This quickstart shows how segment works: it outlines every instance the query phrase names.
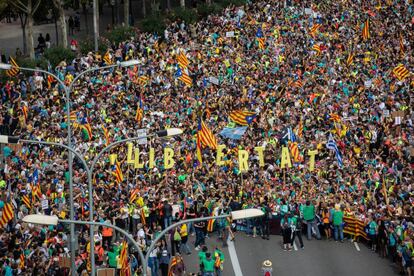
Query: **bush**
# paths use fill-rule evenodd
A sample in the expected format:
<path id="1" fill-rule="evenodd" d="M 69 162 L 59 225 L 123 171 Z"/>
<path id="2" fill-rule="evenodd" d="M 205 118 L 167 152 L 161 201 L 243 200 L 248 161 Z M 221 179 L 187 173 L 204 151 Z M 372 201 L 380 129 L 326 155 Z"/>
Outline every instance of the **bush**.
<path id="1" fill-rule="evenodd" d="M 47 70 L 48 68 L 48 61 L 43 57 L 39 59 L 35 59 L 25 58 L 21 57 L 23 58 L 18 58 L 16 61 L 19 66 L 29 68 L 34 68 L 38 67 L 42 69 Z M 26 72 L 30 75 L 32 75 L 34 73 L 28 72 Z"/>
<path id="2" fill-rule="evenodd" d="M 86 55 L 90 52 L 94 52 L 94 40 L 92 39 L 83 39 L 79 44 L 79 48 L 82 55 Z M 98 51 L 101 53 L 103 53 L 107 51 L 108 45 L 109 42 L 104 38 L 100 37 L 98 41 Z"/>
<path id="3" fill-rule="evenodd" d="M 183 20 L 188 24 L 190 24 L 195 23 L 198 19 L 198 17 L 196 11 L 193 9 L 184 9 L 180 7 L 173 10 L 169 17 L 172 21 Z"/>
<path id="4" fill-rule="evenodd" d="M 121 42 L 123 42 L 130 39 L 131 37 L 135 36 L 135 29 L 131 27 L 127 27 L 119 26 L 121 27 L 117 27 L 112 30 L 108 32 L 104 35 L 110 42 L 115 44 L 117 45 Z"/>
<path id="5" fill-rule="evenodd" d="M 199 5 L 198 4 L 197 9 L 199 16 L 204 18 L 211 14 L 216 14 L 220 12 L 223 8 L 222 6 L 216 3 L 212 3 L 211 5 L 205 4 L 207 3 L 203 3 Z"/>
<path id="6" fill-rule="evenodd" d="M 152 15 L 154 16 L 150 16 L 140 22 L 140 28 L 143 32 L 156 33 L 160 35 L 163 34 L 164 31 L 166 27 L 164 18 L 162 16 L 156 15 Z"/>
<path id="7" fill-rule="evenodd" d="M 53 48 L 46 49 L 44 53 L 44 57 L 51 63 L 52 67 L 56 67 L 61 61 L 65 61 L 68 63 L 72 62 L 72 60 L 77 56 L 70 49 L 62 47 L 51 47 Z"/>

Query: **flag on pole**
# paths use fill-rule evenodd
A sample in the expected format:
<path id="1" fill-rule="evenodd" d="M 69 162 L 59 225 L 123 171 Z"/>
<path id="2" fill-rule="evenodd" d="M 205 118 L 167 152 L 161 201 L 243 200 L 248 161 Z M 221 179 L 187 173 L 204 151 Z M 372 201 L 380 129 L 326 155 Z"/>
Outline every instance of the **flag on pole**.
<path id="1" fill-rule="evenodd" d="M 400 64 L 394 68 L 393 71 L 394 75 L 401 81 L 405 79 L 410 73 L 405 67 L 403 64 Z"/>
<path id="2" fill-rule="evenodd" d="M 3 208 L 1 220 L 0 218 L 0 227 L 4 227 L 14 218 L 14 214 L 13 205 L 10 203 L 6 203 Z"/>
<path id="3" fill-rule="evenodd" d="M 320 24 L 314 24 L 310 29 L 310 31 L 309 32 L 312 37 L 316 37 L 314 36 L 318 33 L 319 29 L 322 25 Z"/>
<path id="4" fill-rule="evenodd" d="M 134 203 L 137 198 L 138 198 L 139 190 L 140 189 L 133 189 L 130 194 L 130 196 L 129 200 L 130 204 Z"/>
<path id="5" fill-rule="evenodd" d="M 15 60 L 11 57 L 9 59 L 9 64 L 13 67 L 10 69 L 6 70 L 6 75 L 9 77 L 13 77 L 15 76 L 20 72 L 19 67 Z"/>
<path id="6" fill-rule="evenodd" d="M 175 76 L 175 77 L 184 82 L 186 86 L 191 87 L 192 85 L 192 80 L 190 76 L 185 72 L 182 71 L 181 68 L 178 68 L 176 73 Z"/>
<path id="7" fill-rule="evenodd" d="M 140 76 L 137 79 L 138 84 L 142 86 L 148 85 L 147 84 L 149 80 L 149 77 L 144 75 Z"/>
<path id="8" fill-rule="evenodd" d="M 319 56 L 321 53 L 321 49 L 320 45 L 316 44 L 314 44 L 312 48 L 312 51 L 313 49 L 316 53 L 316 56 Z"/>
<path id="9" fill-rule="evenodd" d="M 105 145 L 108 146 L 110 142 L 110 135 L 108 130 L 103 124 L 102 126 L 102 130 L 103 130 L 106 142 Z"/>
<path id="10" fill-rule="evenodd" d="M 368 18 L 364 24 L 364 26 L 362 32 L 362 36 L 364 41 L 367 41 L 370 37 L 369 23 L 369 19 Z"/>
<path id="11" fill-rule="evenodd" d="M 136 120 L 138 123 L 142 123 L 141 122 L 143 118 L 143 111 L 144 113 L 142 101 L 142 96 L 140 96 L 138 105 L 137 106 L 136 116 Z"/>
<path id="12" fill-rule="evenodd" d="M 125 241 L 123 241 L 119 259 L 120 265 L 121 267 L 120 276 L 130 276 L 131 274 L 130 267 L 128 259 L 128 243 Z"/>
<path id="13" fill-rule="evenodd" d="M 349 66 L 353 64 L 354 54 L 350 52 L 348 55 L 346 62 L 347 66 Z"/>
<path id="14" fill-rule="evenodd" d="M 113 169 L 112 175 L 113 173 L 114 177 L 115 175 L 116 181 L 118 184 L 122 182 L 123 180 L 123 175 L 120 165 L 121 164 L 117 161 Z"/>
<path id="15" fill-rule="evenodd" d="M 261 27 L 259 27 L 256 33 L 256 38 L 258 42 L 259 48 L 260 49 L 262 50 L 265 49 L 265 38 Z"/>
<path id="16" fill-rule="evenodd" d="M 82 135 L 83 133 L 83 138 L 86 140 L 91 141 L 92 137 L 93 137 L 92 134 L 92 129 L 90 124 L 88 123 L 81 125 Z"/>
<path id="17" fill-rule="evenodd" d="M 343 162 L 341 154 L 337 146 L 336 142 L 333 137 L 331 133 L 330 134 L 326 147 L 329 149 L 335 151 L 336 158 L 339 166 L 341 167 L 343 166 Z"/>
<path id="18" fill-rule="evenodd" d="M 199 130 L 197 134 L 197 138 L 201 138 L 200 139 L 202 146 L 211 148 L 212 149 L 217 149 L 218 143 L 217 145 L 217 140 L 216 138 L 212 132 L 204 122 L 203 120 L 199 119 Z M 200 128 L 201 125 L 201 130 Z"/>
<path id="19" fill-rule="evenodd" d="M 185 54 L 184 51 L 180 51 L 180 52 L 177 58 L 178 63 L 180 68 L 183 69 L 187 69 L 187 68 L 190 63 Z"/>
<path id="20" fill-rule="evenodd" d="M 110 65 L 113 64 L 112 60 L 112 56 L 110 52 L 108 51 L 110 50 L 106 51 L 105 56 L 104 54 L 103 61 L 104 61 L 106 65 Z"/>
<path id="21" fill-rule="evenodd" d="M 293 157 L 295 162 L 299 162 L 300 160 L 300 155 L 298 147 L 298 143 L 296 142 L 293 142 L 289 143 L 289 148 L 291 153 Z"/>
<path id="22" fill-rule="evenodd" d="M 22 197 L 22 201 L 30 210 L 31 208 L 31 203 L 29 197 L 30 196 L 24 195 Z"/>
<path id="23" fill-rule="evenodd" d="M 173 271 L 177 264 L 178 264 L 177 257 L 173 256 L 170 260 L 169 266 L 168 269 L 168 276 L 174 276 L 174 275 Z"/>
<path id="24" fill-rule="evenodd" d="M 239 110 L 235 110 L 237 111 L 232 111 L 229 116 L 232 121 L 240 125 L 245 126 L 249 125 L 255 119 L 257 115 L 255 112 L 245 111 Z"/>
<path id="25" fill-rule="evenodd" d="M 198 166 L 201 166 L 202 164 L 202 154 L 201 149 L 202 151 L 201 144 L 201 136 L 202 128 L 201 119 L 199 119 L 198 125 L 198 129 L 196 145 L 196 154 L 198 162 Z"/>

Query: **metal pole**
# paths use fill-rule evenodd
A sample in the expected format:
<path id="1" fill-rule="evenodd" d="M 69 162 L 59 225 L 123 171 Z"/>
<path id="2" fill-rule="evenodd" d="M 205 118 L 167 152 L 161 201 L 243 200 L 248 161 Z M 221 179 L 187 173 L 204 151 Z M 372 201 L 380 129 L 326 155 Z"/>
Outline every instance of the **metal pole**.
<path id="1" fill-rule="evenodd" d="M 170 231 L 172 229 L 180 225 L 187 223 L 203 221 L 206 221 L 212 219 L 217 219 L 226 218 L 231 216 L 231 214 L 224 214 L 226 215 L 215 216 L 205 217 L 183 220 L 171 225 L 163 230 L 153 241 L 150 245 L 145 256 L 145 261 L 143 264 L 143 275 L 146 276 L 147 268 L 150 252 L 152 252 L 154 249 L 158 241 L 162 239 L 164 235 Z"/>
<path id="2" fill-rule="evenodd" d="M 137 248 L 139 256 L 142 262 L 145 259 L 143 253 L 140 249 L 139 245 L 138 244 L 133 238 L 130 234 L 121 228 L 120 228 L 115 225 L 97 222 L 87 221 L 78 221 L 64 220 L 60 220 L 59 218 L 58 222 L 65 223 L 73 224 L 90 225 L 92 229 L 92 226 L 100 226 L 114 229 L 116 231 L 120 232 L 124 235 L 125 235 L 128 240 L 133 244 L 133 246 Z"/>
<path id="3" fill-rule="evenodd" d="M 99 51 L 98 50 L 98 46 L 99 28 L 99 24 L 98 19 L 99 13 L 98 0 L 93 0 L 93 16 L 94 34 L 94 40 L 95 52 Z"/>

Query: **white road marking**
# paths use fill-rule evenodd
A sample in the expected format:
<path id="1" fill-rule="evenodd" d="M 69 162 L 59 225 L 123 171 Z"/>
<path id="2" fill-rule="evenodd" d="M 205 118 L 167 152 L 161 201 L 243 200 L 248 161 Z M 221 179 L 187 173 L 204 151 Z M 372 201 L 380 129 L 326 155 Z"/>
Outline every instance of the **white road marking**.
<path id="1" fill-rule="evenodd" d="M 357 242 L 354 242 L 355 247 L 357 251 L 360 251 L 360 248 Z"/>
<path id="2" fill-rule="evenodd" d="M 295 241 L 294 240 L 293 246 L 295 251 L 299 250 L 298 249 Z"/>
<path id="3" fill-rule="evenodd" d="M 228 249 L 234 273 L 238 276 L 242 276 L 243 275 L 241 269 L 237 255 L 233 241 L 230 240 L 230 238 L 229 236 L 227 243 L 228 241 Z"/>

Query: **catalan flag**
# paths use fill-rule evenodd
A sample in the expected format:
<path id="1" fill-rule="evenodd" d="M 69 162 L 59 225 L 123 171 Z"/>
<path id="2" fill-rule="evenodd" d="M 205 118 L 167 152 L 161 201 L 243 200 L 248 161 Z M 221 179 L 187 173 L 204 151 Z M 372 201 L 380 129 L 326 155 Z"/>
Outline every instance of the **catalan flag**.
<path id="1" fill-rule="evenodd" d="M 338 114 L 332 113 L 329 115 L 329 119 L 335 122 L 340 122 L 341 120 L 341 118 Z"/>
<path id="2" fill-rule="evenodd" d="M 56 80 L 53 76 L 49 75 L 47 77 L 47 85 L 48 89 L 51 89 L 52 85 L 52 84 L 56 82 Z"/>
<path id="3" fill-rule="evenodd" d="M 110 52 L 109 53 L 109 49 L 105 54 L 103 58 L 103 62 L 104 61 L 106 65 L 110 65 L 113 64 L 112 60 L 112 56 Z"/>
<path id="4" fill-rule="evenodd" d="M 131 203 L 131 204 L 135 202 L 138 197 L 139 191 L 139 189 L 133 189 L 130 194 L 129 202 Z"/>
<path id="5" fill-rule="evenodd" d="M 31 206 L 31 203 L 29 197 L 30 196 L 24 195 L 22 197 L 22 201 L 30 210 Z"/>
<path id="6" fill-rule="evenodd" d="M 72 111 L 70 112 L 70 116 L 69 118 L 71 122 L 72 122 L 77 120 L 77 113 L 76 111 Z M 67 115 L 65 115 L 65 120 L 67 120 Z"/>
<path id="7" fill-rule="evenodd" d="M 103 125 L 101 126 L 104 133 L 105 138 L 106 142 L 105 145 L 108 146 L 110 142 L 110 135 L 108 129 Z"/>
<path id="8" fill-rule="evenodd" d="M 83 137 L 86 140 L 91 141 L 92 137 L 93 137 L 92 133 L 92 129 L 90 124 L 88 123 L 86 124 L 84 124 L 80 126 L 82 131 Z"/>
<path id="9" fill-rule="evenodd" d="M 139 76 L 137 79 L 138 84 L 142 86 L 144 86 L 148 84 L 149 78 L 148 76 L 142 75 L 143 76 Z"/>
<path id="10" fill-rule="evenodd" d="M 41 189 L 39 184 L 36 184 L 32 185 L 32 201 L 35 201 L 37 199 L 41 199 L 43 194 L 42 195 Z"/>
<path id="11" fill-rule="evenodd" d="M 255 118 L 258 115 L 254 112 L 238 110 L 235 110 L 237 111 L 232 111 L 230 114 L 230 119 L 234 122 L 240 125 L 245 126 L 249 125 Z"/>
<path id="12" fill-rule="evenodd" d="M 23 251 L 20 255 L 19 260 L 20 258 L 19 268 L 22 268 L 20 269 L 24 268 L 25 264 L 25 257 Z"/>
<path id="13" fill-rule="evenodd" d="M 310 29 L 310 31 L 309 32 L 312 37 L 316 37 L 315 36 L 319 30 L 319 28 L 323 25 L 319 24 L 314 24 Z"/>
<path id="14" fill-rule="evenodd" d="M 20 72 L 19 67 L 15 60 L 11 57 L 9 58 L 9 62 L 12 67 L 11 69 L 6 70 L 6 74 L 8 77 L 12 77 L 16 76 Z"/>
<path id="15" fill-rule="evenodd" d="M 218 143 L 217 145 L 217 140 L 213 133 L 212 132 L 204 122 L 200 118 L 199 120 L 199 127 L 197 135 L 197 139 L 199 138 L 201 142 L 201 143 L 204 147 L 208 147 L 212 149 L 217 149 Z"/>
<path id="16" fill-rule="evenodd" d="M 293 83 L 293 87 L 297 88 L 301 88 L 305 85 L 304 84 L 302 80 L 298 80 L 294 82 Z"/>
<path id="17" fill-rule="evenodd" d="M 183 69 L 187 69 L 187 68 L 190 63 L 185 54 L 184 51 L 180 51 L 179 56 L 178 54 L 177 61 L 178 63 L 180 68 Z"/>
<path id="18" fill-rule="evenodd" d="M 116 181 L 118 184 L 122 182 L 123 180 L 123 175 L 120 165 L 121 164 L 117 161 L 113 169 L 112 175 L 113 173 L 114 177 L 115 175 Z"/>
<path id="19" fill-rule="evenodd" d="M 140 219 L 141 219 L 141 223 L 144 225 L 146 225 L 146 218 L 144 208 L 141 208 Z"/>
<path id="20" fill-rule="evenodd" d="M 298 137 L 302 137 L 303 133 L 303 123 L 302 119 L 301 119 L 296 130 L 296 134 Z"/>
<path id="21" fill-rule="evenodd" d="M 25 105 L 24 105 L 21 107 L 23 115 L 25 119 L 26 122 L 28 118 L 28 107 Z"/>
<path id="22" fill-rule="evenodd" d="M 351 51 L 348 55 L 346 62 L 347 66 L 349 66 L 353 64 L 354 55 Z"/>
<path id="23" fill-rule="evenodd" d="M 198 166 L 201 166 L 202 164 L 202 154 L 201 149 L 202 151 L 201 144 L 201 132 L 202 130 L 201 119 L 199 119 L 198 126 L 198 130 L 196 144 L 196 154 L 198 162 Z"/>
<path id="24" fill-rule="evenodd" d="M 143 111 L 144 113 L 142 101 L 142 96 L 140 96 L 139 102 L 137 106 L 136 115 L 136 121 L 139 123 L 141 123 L 143 118 Z"/>
<path id="25" fill-rule="evenodd" d="M 173 256 L 170 260 L 169 266 L 168 269 L 168 276 L 174 276 L 173 270 L 177 265 L 178 264 L 177 257 Z"/>
<path id="26" fill-rule="evenodd" d="M 291 153 L 293 157 L 295 162 L 299 162 L 300 160 L 300 155 L 298 147 L 298 143 L 296 142 L 290 142 L 289 144 L 289 148 Z"/>
<path id="27" fill-rule="evenodd" d="M 410 73 L 405 67 L 403 64 L 400 64 L 393 69 L 393 74 L 401 81 L 405 79 Z"/>
<path id="28" fill-rule="evenodd" d="M 208 219 L 207 227 L 207 231 L 209 232 L 213 232 L 214 228 L 214 225 L 215 219 L 210 219 L 209 221 Z"/>
<path id="29" fill-rule="evenodd" d="M 224 39 L 221 37 L 220 36 L 217 40 L 217 42 L 220 46 L 221 45 L 224 43 Z"/>
<path id="30" fill-rule="evenodd" d="M 262 50 L 265 49 L 265 38 L 261 27 L 259 27 L 256 33 L 256 38 L 258 42 L 259 48 L 260 49 Z"/>
<path id="31" fill-rule="evenodd" d="M 0 227 L 4 227 L 14 218 L 14 214 L 13 205 L 10 203 L 5 203 L 2 212 L 2 216 L 0 220 Z"/>
<path id="32" fill-rule="evenodd" d="M 122 248 L 120 252 L 119 261 L 121 268 L 120 272 L 120 276 L 131 276 L 130 265 L 129 266 L 128 255 L 128 243 L 125 241 L 123 241 L 122 246 Z"/>
<path id="33" fill-rule="evenodd" d="M 312 51 L 313 49 L 316 53 L 316 56 L 319 56 L 321 53 L 321 49 L 320 45 L 316 44 L 315 43 L 312 47 Z"/>
<path id="34" fill-rule="evenodd" d="M 369 23 L 369 19 L 367 19 L 362 30 L 362 36 L 364 41 L 368 40 L 370 37 Z"/>
<path id="35" fill-rule="evenodd" d="M 178 68 L 178 69 L 175 75 L 176 77 L 177 78 L 185 83 L 186 86 L 191 87 L 192 85 L 192 80 L 190 76 L 186 73 L 181 70 L 181 68 Z"/>

